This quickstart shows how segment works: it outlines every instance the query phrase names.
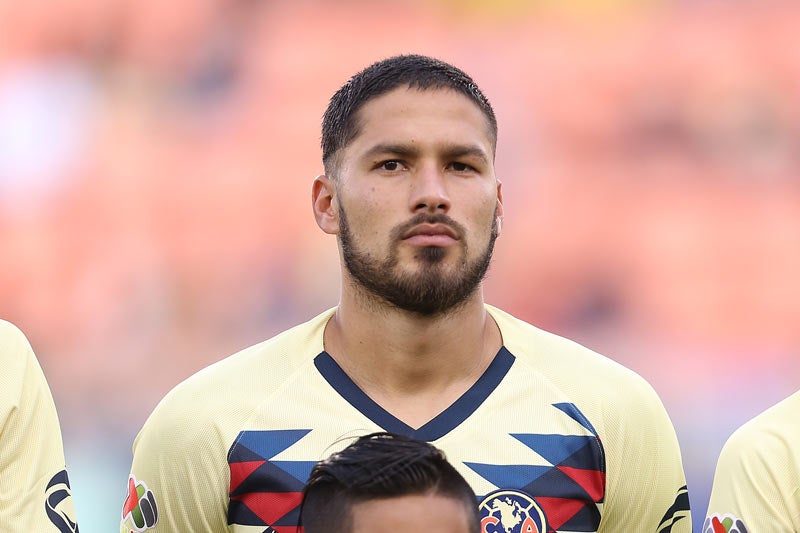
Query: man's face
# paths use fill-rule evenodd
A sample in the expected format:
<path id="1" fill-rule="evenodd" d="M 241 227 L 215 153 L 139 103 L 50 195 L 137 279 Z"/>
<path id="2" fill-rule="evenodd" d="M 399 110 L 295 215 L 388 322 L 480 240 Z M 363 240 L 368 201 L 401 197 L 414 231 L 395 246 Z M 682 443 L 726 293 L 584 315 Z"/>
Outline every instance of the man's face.
<path id="1" fill-rule="evenodd" d="M 464 95 L 451 90 L 420 90 L 401 87 L 369 101 L 359 112 L 359 135 L 343 150 L 339 160 L 335 202 L 339 218 L 338 231 L 344 264 L 352 281 L 383 301 L 401 309 L 425 315 L 433 315 L 453 309 L 475 293 L 488 267 L 498 229 L 497 218 L 502 215 L 500 187 L 494 175 L 493 144 L 487 120 L 478 107 Z"/>
<path id="2" fill-rule="evenodd" d="M 364 501 L 354 504 L 351 510 L 353 520 L 351 533 L 378 533 L 421 532 L 428 531 L 440 533 L 470 533 L 476 530 L 476 525 L 470 520 L 471 515 L 462 502 L 450 497 L 434 494 L 420 494 Z"/>

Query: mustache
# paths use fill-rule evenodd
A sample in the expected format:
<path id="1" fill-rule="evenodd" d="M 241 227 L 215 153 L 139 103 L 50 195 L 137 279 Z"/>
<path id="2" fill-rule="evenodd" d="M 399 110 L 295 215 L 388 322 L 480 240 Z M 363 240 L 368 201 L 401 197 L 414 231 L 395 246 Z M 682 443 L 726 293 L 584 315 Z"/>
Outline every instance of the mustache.
<path id="1" fill-rule="evenodd" d="M 391 237 L 393 241 L 401 240 L 403 235 L 405 235 L 415 227 L 421 224 L 441 224 L 446 225 L 452 229 L 460 240 L 465 235 L 465 228 L 459 223 L 443 213 L 433 214 L 419 213 L 406 222 L 394 228 L 391 233 Z"/>

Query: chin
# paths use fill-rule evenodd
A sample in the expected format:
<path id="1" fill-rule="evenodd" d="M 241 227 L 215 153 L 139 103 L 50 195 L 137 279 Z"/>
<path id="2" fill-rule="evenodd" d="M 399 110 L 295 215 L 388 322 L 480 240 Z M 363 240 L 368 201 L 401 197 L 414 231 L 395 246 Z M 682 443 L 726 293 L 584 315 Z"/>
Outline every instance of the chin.
<path id="1" fill-rule="evenodd" d="M 422 248 L 415 256 L 416 260 L 426 265 L 439 265 L 444 263 L 448 256 L 452 255 L 451 251 L 449 248 L 437 246 L 429 246 Z"/>

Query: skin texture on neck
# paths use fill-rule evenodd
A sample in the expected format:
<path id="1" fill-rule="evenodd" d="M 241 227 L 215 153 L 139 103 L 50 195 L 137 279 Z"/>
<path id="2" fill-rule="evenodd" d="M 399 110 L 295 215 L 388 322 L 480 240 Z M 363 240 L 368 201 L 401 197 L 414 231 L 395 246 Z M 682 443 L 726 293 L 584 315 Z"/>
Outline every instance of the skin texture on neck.
<path id="1" fill-rule="evenodd" d="M 397 309 L 385 309 L 379 313 L 358 303 L 358 297 L 351 293 L 343 294 L 341 304 L 325 329 L 325 348 L 354 382 L 375 401 L 398 418 L 415 428 L 424 424 L 446 408 L 471 387 L 487 368 L 502 344 L 500 332 L 494 321 L 485 310 L 479 291 L 457 311 L 434 318 L 415 316 Z"/>

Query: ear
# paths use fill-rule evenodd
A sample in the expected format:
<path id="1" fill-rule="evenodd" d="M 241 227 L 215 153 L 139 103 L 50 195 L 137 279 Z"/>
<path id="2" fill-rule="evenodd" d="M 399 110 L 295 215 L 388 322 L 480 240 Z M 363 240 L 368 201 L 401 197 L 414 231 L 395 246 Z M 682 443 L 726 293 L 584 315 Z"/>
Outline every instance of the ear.
<path id="1" fill-rule="evenodd" d="M 314 180 L 312 186 L 312 206 L 315 218 L 318 225 L 325 233 L 332 234 L 338 234 L 339 230 L 338 209 L 337 202 L 335 201 L 336 191 L 335 186 L 330 178 L 324 175 L 319 175 Z"/>
<path id="2" fill-rule="evenodd" d="M 497 233 L 499 236 L 502 231 L 502 226 L 504 213 L 503 208 L 502 181 L 496 179 L 497 193 L 497 201 L 495 215 L 497 219 Z"/>

